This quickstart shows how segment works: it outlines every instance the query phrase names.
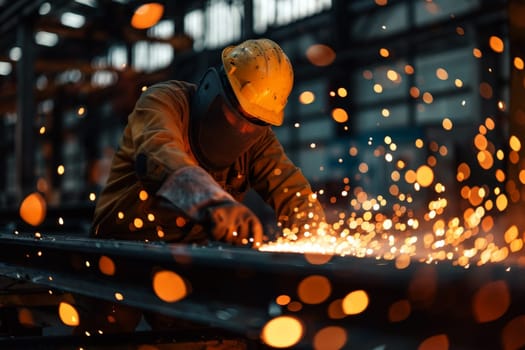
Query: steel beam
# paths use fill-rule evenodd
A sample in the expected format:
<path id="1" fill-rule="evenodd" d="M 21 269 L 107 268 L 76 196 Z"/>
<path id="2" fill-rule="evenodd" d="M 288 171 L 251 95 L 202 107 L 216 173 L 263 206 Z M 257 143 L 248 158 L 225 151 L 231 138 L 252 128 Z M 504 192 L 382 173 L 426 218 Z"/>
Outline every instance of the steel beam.
<path id="1" fill-rule="evenodd" d="M 426 339 L 437 334 L 445 335 L 452 347 L 460 349 L 501 348 L 509 325 L 525 313 L 525 276 L 523 267 L 513 264 L 492 264 L 466 269 L 443 263 L 431 265 L 413 262 L 405 269 L 397 269 L 394 262 L 371 258 L 335 257 L 325 264 L 311 264 L 303 254 L 271 253 L 227 246 L 200 246 L 56 237 L 32 238 L 13 235 L 0 235 L 0 273 L 5 276 L 69 292 L 95 297 L 197 322 L 256 340 L 267 322 L 279 315 L 290 315 L 300 320 L 306 332 L 298 346 L 311 346 L 318 331 L 329 326 L 339 327 L 347 332 L 349 345 L 365 348 L 385 346 L 390 349 L 415 348 Z M 155 293 L 152 286 L 152 274 L 160 269 L 175 272 L 187 282 L 190 292 L 184 299 L 174 303 L 164 302 Z M 361 314 L 330 317 L 328 311 L 332 303 L 343 300 L 350 291 L 364 290 L 369 298 L 369 306 Z M 327 299 L 315 304 L 310 304 L 301 299 L 298 287 L 305 278 L 313 275 L 324 276 L 330 283 L 330 292 Z M 412 306 L 406 319 L 396 321 L 389 317 L 393 304 L 404 299 Z M 484 299 L 487 292 L 497 299 L 505 298 L 495 318 L 490 321 L 479 317 L 481 311 L 494 307 L 492 298 Z M 115 262 L 115 274 L 111 276 L 103 274 L 98 267 L 98 262 L 103 255 Z M 293 312 L 288 306 L 279 306 L 275 299 L 281 295 L 287 295 L 301 307 Z M 501 287 L 496 293 L 491 286 Z"/>

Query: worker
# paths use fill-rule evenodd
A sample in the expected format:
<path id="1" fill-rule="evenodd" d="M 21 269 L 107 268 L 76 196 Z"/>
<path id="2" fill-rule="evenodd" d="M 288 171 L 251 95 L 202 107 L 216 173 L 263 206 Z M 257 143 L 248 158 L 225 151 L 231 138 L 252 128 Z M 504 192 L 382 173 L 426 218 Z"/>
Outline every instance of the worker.
<path id="1" fill-rule="evenodd" d="M 293 71 L 290 61 L 280 46 L 270 39 L 255 39 L 225 48 L 222 52 L 222 66 L 207 69 L 198 85 L 172 80 L 153 85 L 143 92 L 130 115 L 117 151 L 114 156 L 108 181 L 97 202 L 92 233 L 95 237 L 140 240 L 163 240 L 169 242 L 205 243 L 211 241 L 258 247 L 263 240 L 263 227 L 259 218 L 242 202 L 246 193 L 251 188 L 274 210 L 279 227 L 285 236 L 292 240 L 312 234 L 324 218 L 323 210 L 305 177 L 286 155 L 272 129 L 283 124 L 284 110 L 293 85 Z"/>
<path id="2" fill-rule="evenodd" d="M 248 189 L 254 189 L 273 209 L 282 232 L 287 239 L 294 240 L 311 235 L 324 220 L 324 213 L 306 178 L 287 156 L 271 128 L 283 124 L 284 111 L 293 83 L 293 71 L 289 60 L 279 45 L 268 39 L 246 40 L 235 46 L 226 47 L 222 52 L 222 66 L 207 70 L 198 85 L 172 80 L 153 85 L 143 92 L 130 115 L 117 151 L 114 156 L 108 180 L 97 202 L 92 232 L 93 237 L 172 242 L 205 243 L 215 241 L 256 248 L 263 242 L 263 227 L 257 215 L 242 202 Z M 143 316 L 153 329 L 194 327 L 193 323 L 153 313 L 141 312 L 137 309 L 116 303 L 97 300 L 84 296 L 76 296 L 75 300 L 80 320 L 79 326 L 74 329 L 75 334 L 115 333 L 133 331 Z"/>

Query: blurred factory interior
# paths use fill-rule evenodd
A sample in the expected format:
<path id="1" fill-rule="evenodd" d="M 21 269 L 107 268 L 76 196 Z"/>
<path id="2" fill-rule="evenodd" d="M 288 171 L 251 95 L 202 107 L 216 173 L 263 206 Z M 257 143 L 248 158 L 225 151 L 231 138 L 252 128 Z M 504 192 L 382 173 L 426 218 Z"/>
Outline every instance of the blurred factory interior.
<path id="1" fill-rule="evenodd" d="M 398 181 L 398 191 L 390 195 L 391 173 L 396 163 L 384 161 L 384 154 L 390 152 L 384 138 L 389 135 L 396 147 L 395 155 L 413 169 L 430 155 L 438 155 L 440 180 L 455 193 L 457 165 L 463 162 L 477 163 L 471 141 L 486 118 L 492 118 L 495 124 L 490 136 L 497 148 L 504 141 L 509 129 L 509 86 L 512 61 L 506 1 L 334 1 L 307 1 L 302 5 L 293 1 L 168 1 L 160 23 L 149 29 L 133 29 L 130 20 L 135 3 L 131 1 L 85 1 L 56 2 L 32 1 L 1 2 L 0 95 L 2 166 L 0 204 L 4 223 L 17 214 L 19 204 L 27 193 L 38 191 L 45 196 L 50 212 L 75 214 L 74 223 L 62 217 L 65 228 L 86 219 L 108 174 L 110 163 L 126 119 L 143 88 L 162 80 L 177 79 L 197 82 L 208 66 L 219 65 L 221 48 L 248 38 L 266 36 L 278 42 L 289 55 L 295 70 L 295 86 L 287 107 L 285 125 L 275 130 L 287 152 L 317 189 L 326 190 L 320 198 L 327 203 L 337 201 L 345 185 L 362 188 L 371 196 L 397 196 L 413 186 Z M 501 39 L 506 46 L 502 52 L 494 51 L 489 44 L 493 36 Z M 429 140 L 422 149 L 414 147 L 414 139 Z M 454 124 L 450 133 L 442 125 L 445 118 Z M 412 198 L 415 208 L 425 196 L 421 194 Z"/>
<path id="2" fill-rule="evenodd" d="M 143 90 L 158 81 L 178 79 L 197 83 L 207 67 L 219 65 L 221 48 L 249 38 L 267 37 L 279 43 L 291 59 L 295 74 L 294 88 L 286 109 L 284 126 L 273 128 L 291 159 L 303 170 L 326 209 L 331 222 L 341 221 L 352 229 L 364 222 L 381 221 L 403 234 L 425 228 L 437 232 L 434 215 L 444 215 L 440 225 L 445 229 L 455 216 L 470 224 L 471 234 L 490 232 L 497 217 L 520 212 L 525 200 L 522 144 L 525 140 L 525 97 L 524 93 L 525 3 L 520 0 L 221 0 L 165 1 L 157 23 L 131 22 L 133 13 L 142 2 L 130 0 L 0 0 L 0 227 L 4 234 L 19 230 L 82 235 L 88 232 L 94 205 L 108 175 L 110 163 L 130 111 Z M 46 219 L 34 229 L 18 214 L 22 200 L 32 193 L 39 193 L 46 202 Z M 507 243 L 507 254 L 500 261 L 512 255 L 522 268 L 523 215 L 511 215 L 518 228 L 518 237 L 509 238 L 502 232 L 488 239 L 501 249 Z M 252 198 L 254 208 L 264 216 L 263 204 Z M 467 215 L 482 208 L 477 222 Z M 469 265 L 465 260 L 453 258 L 456 265 Z M 482 248 L 476 247 L 484 263 L 492 259 L 481 255 Z M 418 227 L 411 223 L 418 217 Z"/>

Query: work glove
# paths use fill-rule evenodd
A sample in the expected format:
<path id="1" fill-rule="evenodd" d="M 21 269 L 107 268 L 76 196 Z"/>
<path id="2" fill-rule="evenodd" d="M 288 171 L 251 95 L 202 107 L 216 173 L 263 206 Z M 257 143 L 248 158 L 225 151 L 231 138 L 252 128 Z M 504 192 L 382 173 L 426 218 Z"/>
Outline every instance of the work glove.
<path id="1" fill-rule="evenodd" d="M 240 203 L 232 201 L 229 201 L 218 204 L 216 204 L 207 208 L 207 219 L 211 235 L 215 240 L 237 245 L 244 245 L 251 244 L 255 249 L 261 244 L 263 236 L 263 230 L 261 222 L 255 214 L 247 207 Z M 249 241 L 251 237 L 253 240 Z"/>

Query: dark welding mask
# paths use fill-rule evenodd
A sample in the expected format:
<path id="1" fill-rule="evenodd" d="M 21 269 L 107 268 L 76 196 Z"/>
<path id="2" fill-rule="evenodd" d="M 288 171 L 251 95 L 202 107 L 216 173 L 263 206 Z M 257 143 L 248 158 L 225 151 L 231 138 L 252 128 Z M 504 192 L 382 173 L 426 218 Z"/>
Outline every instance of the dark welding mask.
<path id="1" fill-rule="evenodd" d="M 269 125 L 244 113 L 239 105 L 224 73 L 222 68 L 218 71 L 214 68 L 209 68 L 202 78 L 192 99 L 192 104 L 190 120 L 190 142 L 193 153 L 201 165 L 210 170 L 222 170 L 230 166 L 260 138 Z"/>

